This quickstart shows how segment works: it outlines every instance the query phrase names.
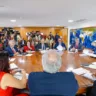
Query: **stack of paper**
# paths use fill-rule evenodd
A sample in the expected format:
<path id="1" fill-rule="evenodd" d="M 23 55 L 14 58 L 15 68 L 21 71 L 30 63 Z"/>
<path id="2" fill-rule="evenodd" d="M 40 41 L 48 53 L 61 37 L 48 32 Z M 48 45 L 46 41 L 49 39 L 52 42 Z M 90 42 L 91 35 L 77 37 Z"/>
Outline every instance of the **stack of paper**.
<path id="1" fill-rule="evenodd" d="M 88 54 L 89 52 L 89 50 L 88 49 L 84 49 L 83 52 L 84 54 Z"/>
<path id="2" fill-rule="evenodd" d="M 96 77 L 94 77 L 93 78 L 92 73 L 86 73 L 81 76 L 83 76 L 94 81 L 96 80 Z"/>
<path id="3" fill-rule="evenodd" d="M 89 50 L 85 49 L 83 51 L 84 55 L 85 54 L 92 57 L 96 57 L 96 54 L 90 53 Z"/>
<path id="4" fill-rule="evenodd" d="M 18 54 L 20 55 L 16 55 L 18 56 L 22 56 L 22 54 Z"/>
<path id="5" fill-rule="evenodd" d="M 91 64 L 91 65 L 88 66 L 89 68 L 96 69 L 96 65 Z"/>
<path id="6" fill-rule="evenodd" d="M 14 73 L 14 77 L 20 80 L 22 79 L 22 74 L 19 72 L 18 71 L 15 75 Z M 26 76 L 28 80 L 28 78 L 29 74 L 26 73 Z"/>
<path id="7" fill-rule="evenodd" d="M 68 51 L 68 53 L 74 53 L 76 52 Z"/>
<path id="8" fill-rule="evenodd" d="M 11 62 L 15 61 L 15 58 L 12 58 L 8 60 Z"/>
<path id="9" fill-rule="evenodd" d="M 27 56 L 32 56 L 32 54 L 26 54 L 28 55 L 24 55 Z"/>
<path id="10" fill-rule="evenodd" d="M 83 74 L 91 72 L 90 71 L 83 68 L 76 68 L 78 69 L 74 69 L 71 71 L 78 75 L 82 75 Z"/>
<path id="11" fill-rule="evenodd" d="M 79 56 L 83 57 L 87 56 L 87 54 L 79 54 Z"/>
<path id="12" fill-rule="evenodd" d="M 96 62 L 92 62 L 93 65 L 96 65 Z"/>
<path id="13" fill-rule="evenodd" d="M 43 54 L 47 52 L 46 50 L 42 50 L 41 52 L 40 50 L 41 54 Z"/>
<path id="14" fill-rule="evenodd" d="M 15 69 L 19 67 L 15 64 L 15 63 L 11 63 L 10 65 L 10 69 Z"/>
<path id="15" fill-rule="evenodd" d="M 96 54 L 91 53 L 87 53 L 87 55 L 92 57 L 96 57 Z"/>
<path id="16" fill-rule="evenodd" d="M 63 47 L 60 45 L 56 48 L 60 51 L 63 51 Z"/>

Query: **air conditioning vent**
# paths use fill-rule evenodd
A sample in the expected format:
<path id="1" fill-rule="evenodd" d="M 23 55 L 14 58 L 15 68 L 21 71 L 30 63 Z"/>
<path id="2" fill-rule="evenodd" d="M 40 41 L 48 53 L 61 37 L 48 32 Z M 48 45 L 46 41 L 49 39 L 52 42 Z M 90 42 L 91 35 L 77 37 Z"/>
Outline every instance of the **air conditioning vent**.
<path id="1" fill-rule="evenodd" d="M 86 21 L 88 19 L 82 19 L 74 21 L 77 22 L 77 23 Z"/>
<path id="2" fill-rule="evenodd" d="M 0 5 L 0 8 L 4 8 L 6 6 Z"/>

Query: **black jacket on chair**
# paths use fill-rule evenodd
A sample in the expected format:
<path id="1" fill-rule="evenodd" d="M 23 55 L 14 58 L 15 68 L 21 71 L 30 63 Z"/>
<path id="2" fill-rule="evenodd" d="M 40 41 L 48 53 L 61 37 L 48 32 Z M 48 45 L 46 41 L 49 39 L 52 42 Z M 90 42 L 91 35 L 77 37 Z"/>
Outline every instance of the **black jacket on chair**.
<path id="1" fill-rule="evenodd" d="M 96 96 L 96 81 L 94 81 L 94 83 L 90 93 L 91 94 L 86 96 Z"/>
<path id="2" fill-rule="evenodd" d="M 38 51 L 40 50 L 38 49 L 42 49 L 42 44 L 40 43 L 35 46 L 37 52 Z M 49 48 L 48 44 L 44 43 L 44 49 L 42 50 L 46 50 L 46 48 Z"/>

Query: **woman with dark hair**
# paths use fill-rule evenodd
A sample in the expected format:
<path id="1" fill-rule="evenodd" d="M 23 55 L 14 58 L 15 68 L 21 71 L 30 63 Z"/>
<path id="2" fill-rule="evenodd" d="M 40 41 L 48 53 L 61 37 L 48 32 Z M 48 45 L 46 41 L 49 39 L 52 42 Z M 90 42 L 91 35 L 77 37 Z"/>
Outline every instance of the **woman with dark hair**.
<path id="1" fill-rule="evenodd" d="M 14 88 L 22 89 L 26 87 L 26 83 L 27 81 L 26 77 L 26 73 L 23 69 L 22 72 L 22 80 L 19 80 L 15 78 L 10 74 L 9 65 L 9 57 L 8 53 L 4 51 L 5 52 L 0 51 L 0 96 L 13 96 L 13 89 Z M 29 96 L 26 94 L 22 94 L 20 95 L 14 95 L 15 96 Z"/>
<path id="2" fill-rule="evenodd" d="M 29 39 L 27 43 L 24 47 L 24 52 L 30 51 L 34 51 L 35 50 L 34 41 L 30 40 Z"/>

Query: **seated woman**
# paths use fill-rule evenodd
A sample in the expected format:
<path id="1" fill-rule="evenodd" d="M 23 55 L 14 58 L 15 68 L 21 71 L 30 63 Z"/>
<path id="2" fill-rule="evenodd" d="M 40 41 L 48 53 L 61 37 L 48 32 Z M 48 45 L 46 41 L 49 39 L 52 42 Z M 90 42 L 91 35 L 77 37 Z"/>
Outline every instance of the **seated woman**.
<path id="1" fill-rule="evenodd" d="M 55 44 L 54 49 L 61 50 L 62 51 L 63 50 L 67 50 L 66 45 L 63 43 L 61 38 L 59 38 L 57 43 Z"/>
<path id="2" fill-rule="evenodd" d="M 31 45 L 32 51 L 35 51 L 35 45 L 33 40 L 32 39 Z"/>
<path id="3" fill-rule="evenodd" d="M 23 69 L 22 72 L 22 80 L 19 80 L 14 77 L 10 74 L 9 67 L 9 57 L 8 53 L 3 51 L 4 52 L 0 51 L 0 96 L 29 96 L 27 94 L 15 95 L 13 95 L 13 88 L 16 88 L 21 89 L 26 88 L 26 81 L 27 83 L 26 73 Z"/>
<path id="4" fill-rule="evenodd" d="M 27 45 L 24 46 L 24 52 L 30 51 L 34 51 L 35 49 L 34 42 L 29 40 L 28 39 Z"/>
<path id="5" fill-rule="evenodd" d="M 3 45 L 0 39 L 0 51 L 3 50 Z"/>
<path id="6" fill-rule="evenodd" d="M 79 38 L 76 38 L 75 40 L 75 44 L 74 42 L 69 49 L 69 51 L 75 52 L 76 50 L 81 51 L 83 50 L 83 47 L 81 43 L 79 42 Z"/>

